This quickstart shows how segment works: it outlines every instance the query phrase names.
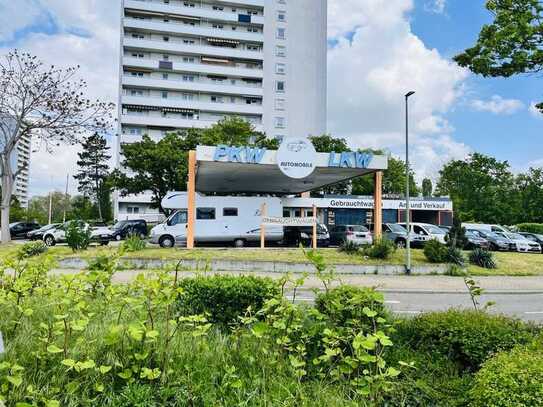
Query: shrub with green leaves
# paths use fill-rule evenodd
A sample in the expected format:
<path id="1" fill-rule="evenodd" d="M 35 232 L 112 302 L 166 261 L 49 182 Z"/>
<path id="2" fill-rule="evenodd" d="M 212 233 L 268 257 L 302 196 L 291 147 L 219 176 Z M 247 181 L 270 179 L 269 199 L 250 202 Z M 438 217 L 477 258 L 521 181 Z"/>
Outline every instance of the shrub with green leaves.
<path id="1" fill-rule="evenodd" d="M 509 352 L 504 352 L 497 355 L 485 362 L 481 369 L 476 373 L 474 383 L 470 392 L 471 407 L 530 407 L 543 405 L 543 346 L 539 345 L 517 347 Z"/>
<path id="2" fill-rule="evenodd" d="M 363 250 L 363 254 L 373 259 L 385 260 L 389 259 L 396 250 L 396 246 L 393 242 L 389 240 L 384 238 L 374 240 L 373 246 L 368 247 Z"/>
<path id="3" fill-rule="evenodd" d="M 437 312 L 420 315 L 412 319 L 402 321 L 398 326 L 395 341 L 407 344 L 410 348 L 422 351 L 436 352 L 457 363 L 462 370 L 475 371 L 490 357 L 498 352 L 511 349 L 515 346 L 530 343 L 540 328 L 531 325 L 518 320 L 499 315 L 492 315 L 485 312 L 473 311 L 450 310 L 445 312 Z"/>
<path id="4" fill-rule="evenodd" d="M 48 248 L 46 244 L 42 241 L 37 241 L 35 242 L 30 242 L 26 243 L 19 247 L 17 255 L 19 259 L 25 259 L 33 257 L 38 256 L 47 252 Z"/>
<path id="5" fill-rule="evenodd" d="M 475 248 L 469 255 L 469 259 L 470 263 L 483 268 L 490 269 L 495 269 L 498 267 L 493 252 L 480 248 Z"/>
<path id="6" fill-rule="evenodd" d="M 356 244 L 354 241 L 350 240 L 343 240 L 340 245 L 338 249 L 338 251 L 348 254 L 352 255 L 358 253 L 360 249 L 360 245 Z"/>
<path id="7" fill-rule="evenodd" d="M 364 325 L 369 324 L 370 320 L 364 312 L 366 308 L 375 311 L 382 316 L 388 316 L 384 303 L 384 299 L 383 294 L 369 288 L 364 288 L 347 285 L 343 285 L 316 296 L 315 303 L 315 307 L 323 314 L 328 316 L 335 325 L 342 326 L 349 325 L 352 320 L 362 321 Z"/>
<path id="8" fill-rule="evenodd" d="M 538 234 L 543 234 L 543 224 L 541 223 L 522 223 L 524 224 L 520 224 L 516 225 L 518 229 L 519 232 L 533 233 Z"/>
<path id="9" fill-rule="evenodd" d="M 447 248 L 446 262 L 452 264 L 459 266 L 464 266 L 466 262 L 466 259 L 462 251 L 456 247 L 451 246 Z"/>
<path id="10" fill-rule="evenodd" d="M 74 252 L 78 251 L 82 251 L 88 249 L 91 241 L 91 233 L 90 229 L 87 225 L 80 221 L 72 221 L 68 222 L 65 233 L 65 238 L 68 245 Z"/>
<path id="11" fill-rule="evenodd" d="M 428 261 L 432 263 L 447 263 L 448 250 L 447 246 L 435 239 L 432 239 L 425 243 L 424 248 L 424 254 Z"/>
<path id="12" fill-rule="evenodd" d="M 135 234 L 130 234 L 127 238 L 122 244 L 122 247 L 125 252 L 134 252 L 141 251 L 145 249 L 147 245 L 147 242 L 143 239 L 141 239 L 139 235 Z"/>
<path id="13" fill-rule="evenodd" d="M 280 295 L 279 285 L 273 279 L 248 276 L 212 276 L 181 280 L 179 284 L 182 289 L 182 294 L 179 300 L 179 310 L 186 315 L 207 314 L 210 321 L 214 323 L 229 324 L 239 322 L 239 317 L 244 316 L 250 306 L 254 313 L 261 309 L 265 302 Z"/>

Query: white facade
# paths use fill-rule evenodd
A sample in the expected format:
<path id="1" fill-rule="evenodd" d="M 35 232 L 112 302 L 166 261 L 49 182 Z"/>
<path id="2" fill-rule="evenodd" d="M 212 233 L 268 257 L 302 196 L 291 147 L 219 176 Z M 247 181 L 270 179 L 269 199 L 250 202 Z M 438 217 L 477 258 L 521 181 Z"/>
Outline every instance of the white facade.
<path id="1" fill-rule="evenodd" d="M 265 132 L 267 136 L 281 138 L 324 134 L 326 130 L 326 62 L 327 0 L 122 0 L 119 106 L 119 144 L 139 141 L 144 133 L 158 139 L 168 132 L 188 128 L 205 128 L 226 116 L 239 116 L 252 123 L 257 131 Z M 149 205 L 149 196 L 132 197 L 117 197 L 116 219 L 143 218 L 154 220 L 157 214 Z"/>

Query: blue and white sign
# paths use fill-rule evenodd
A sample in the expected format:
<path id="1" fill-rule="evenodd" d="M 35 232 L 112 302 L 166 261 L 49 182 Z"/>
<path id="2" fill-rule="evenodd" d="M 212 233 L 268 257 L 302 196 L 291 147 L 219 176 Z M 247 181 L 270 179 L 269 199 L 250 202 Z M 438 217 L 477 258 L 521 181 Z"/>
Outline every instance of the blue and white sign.
<path id="1" fill-rule="evenodd" d="M 259 148 L 251 147 L 235 147 L 224 145 L 218 145 L 215 150 L 214 161 L 221 161 L 242 163 L 251 164 L 260 164 L 267 150 Z"/>
<path id="2" fill-rule="evenodd" d="M 277 153 L 277 164 L 280 170 L 287 176 L 294 179 L 302 179 L 308 177 L 314 172 L 316 165 L 317 153 L 312 143 L 308 139 L 302 138 L 287 138 L 282 143 Z"/>
<path id="3" fill-rule="evenodd" d="M 364 169 L 368 168 L 373 158 L 373 153 L 369 152 L 345 152 L 341 153 L 331 152 L 329 158 L 328 167 L 351 168 L 355 168 Z"/>

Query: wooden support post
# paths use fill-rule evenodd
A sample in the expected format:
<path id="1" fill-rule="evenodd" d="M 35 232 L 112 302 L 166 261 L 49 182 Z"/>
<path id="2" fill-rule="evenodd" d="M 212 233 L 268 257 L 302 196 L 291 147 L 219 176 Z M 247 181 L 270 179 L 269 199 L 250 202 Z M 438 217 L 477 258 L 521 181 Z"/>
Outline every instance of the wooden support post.
<path id="1" fill-rule="evenodd" d="M 262 222 L 261 224 L 260 233 L 260 237 L 261 249 L 265 249 L 265 226 Z M 265 203 L 264 202 L 261 206 L 261 215 L 262 219 L 267 216 L 267 204 Z"/>
<path id="2" fill-rule="evenodd" d="M 375 173 L 375 177 L 374 206 L 374 214 L 373 218 L 374 226 L 374 238 L 377 239 L 381 238 L 382 234 L 382 224 L 383 220 L 382 211 L 382 190 L 383 172 L 379 171 Z"/>
<path id="3" fill-rule="evenodd" d="M 187 225 L 187 249 L 193 249 L 194 247 L 195 226 L 196 198 L 196 151 L 189 151 L 188 170 L 187 197 L 188 198 L 187 207 L 187 218 L 188 216 Z"/>
<path id="4" fill-rule="evenodd" d="M 317 215 L 316 211 L 317 211 L 316 205 L 313 205 L 313 219 L 314 221 L 312 231 L 312 245 L 314 250 L 318 249 L 317 248 Z"/>

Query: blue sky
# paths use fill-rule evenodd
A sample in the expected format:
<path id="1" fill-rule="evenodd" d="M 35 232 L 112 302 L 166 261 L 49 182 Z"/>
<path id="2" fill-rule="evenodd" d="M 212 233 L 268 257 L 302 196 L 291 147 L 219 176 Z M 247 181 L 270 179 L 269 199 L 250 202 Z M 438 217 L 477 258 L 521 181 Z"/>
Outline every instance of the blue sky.
<path id="1" fill-rule="evenodd" d="M 488 99 L 497 94 L 505 99 L 519 99 L 526 107 L 511 115 L 502 115 L 477 111 L 470 108 L 467 102 L 460 102 L 446 116 L 455 128 L 455 139 L 469 145 L 476 151 L 491 155 L 503 160 L 508 160 L 516 169 L 522 169 L 531 162 L 541 160 L 543 149 L 543 114 L 539 120 L 531 114 L 527 108 L 534 101 L 543 101 L 543 78 L 535 76 L 518 76 L 510 78 L 487 78 L 471 75 L 466 82 L 469 98 Z M 414 11 L 411 16 L 411 22 L 413 33 L 420 37 L 428 47 L 437 49 L 445 57 L 451 58 L 466 48 L 474 45 L 481 26 L 492 21 L 492 17 L 484 7 L 484 0 L 454 1 L 448 2 L 443 13 L 430 13 L 424 10 L 425 1 L 418 0 Z"/>
<path id="2" fill-rule="evenodd" d="M 417 94 L 412 98 L 412 162 L 418 178 L 430 177 L 435 180 L 442 165 L 452 159 L 462 159 L 474 151 L 492 155 L 501 160 L 508 160 L 517 172 L 531 165 L 543 166 L 543 116 L 530 113 L 530 103 L 543 101 L 543 78 L 521 76 L 505 79 L 491 79 L 479 77 L 453 63 L 450 58 L 475 43 L 480 27 L 492 18 L 484 8 L 484 0 L 328 0 L 329 8 L 328 45 L 328 131 L 334 136 L 346 138 L 353 148 L 384 148 L 402 157 L 404 135 L 403 96 L 407 90 L 416 90 Z M 45 62 L 61 66 L 81 65 L 80 75 L 89 83 L 89 96 L 117 102 L 118 84 L 119 8 L 116 0 L 0 0 L 0 55 L 14 47 L 33 53 Z M 77 147 L 62 147 L 50 154 L 44 151 L 35 154 L 31 167 L 31 194 L 43 194 L 53 188 L 63 191 L 66 173 L 72 174 L 76 171 Z"/>

